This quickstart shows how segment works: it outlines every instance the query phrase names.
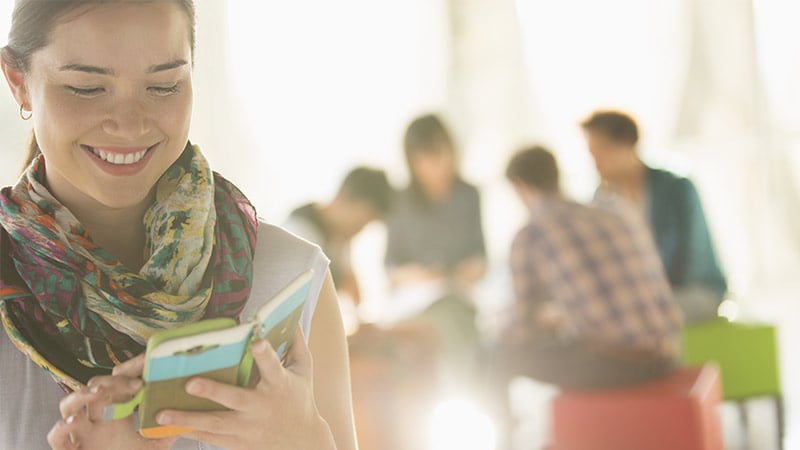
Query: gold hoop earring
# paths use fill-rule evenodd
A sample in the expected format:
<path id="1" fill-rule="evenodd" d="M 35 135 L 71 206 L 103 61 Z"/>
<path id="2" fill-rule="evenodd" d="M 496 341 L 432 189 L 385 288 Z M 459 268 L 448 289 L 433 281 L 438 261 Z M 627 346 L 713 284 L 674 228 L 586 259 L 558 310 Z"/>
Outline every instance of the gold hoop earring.
<path id="1" fill-rule="evenodd" d="M 33 113 L 30 111 L 27 112 L 27 116 L 25 113 L 24 107 L 21 103 L 19 113 L 22 120 L 26 121 L 30 119 L 31 119 Z"/>

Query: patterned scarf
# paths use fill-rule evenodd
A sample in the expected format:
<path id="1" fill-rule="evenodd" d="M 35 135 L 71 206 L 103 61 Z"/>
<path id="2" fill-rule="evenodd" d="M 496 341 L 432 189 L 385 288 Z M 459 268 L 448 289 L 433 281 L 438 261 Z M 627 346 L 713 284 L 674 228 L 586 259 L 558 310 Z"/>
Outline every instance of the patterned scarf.
<path id="1" fill-rule="evenodd" d="M 143 217 L 146 230 L 145 263 L 138 273 L 132 271 L 107 251 L 97 245 L 71 212 L 50 194 L 44 184 L 44 160 L 41 156 L 28 169 L 15 186 L 4 188 L 0 194 L 0 314 L 6 331 L 16 346 L 31 360 L 49 372 L 63 387 L 74 390 L 94 375 L 109 373 L 113 366 L 142 352 L 149 336 L 160 330 L 206 318 L 225 316 L 238 318 L 250 291 L 257 222 L 254 208 L 235 186 L 211 170 L 197 147 L 188 145 L 183 153 L 157 183 L 155 201 Z"/>

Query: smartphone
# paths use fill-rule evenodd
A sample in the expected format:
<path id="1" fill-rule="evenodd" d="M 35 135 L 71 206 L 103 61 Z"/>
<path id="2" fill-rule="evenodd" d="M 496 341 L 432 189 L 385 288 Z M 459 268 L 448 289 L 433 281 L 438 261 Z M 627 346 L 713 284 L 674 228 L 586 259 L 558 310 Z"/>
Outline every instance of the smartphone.
<path id="1" fill-rule="evenodd" d="M 165 409 L 200 411 L 225 410 L 223 406 L 207 399 L 193 396 L 185 392 L 185 384 L 191 377 L 199 376 L 234 385 L 245 386 L 250 380 L 253 362 L 250 346 L 256 339 L 267 339 L 283 361 L 291 345 L 310 287 L 313 271 L 309 270 L 299 276 L 260 308 L 252 318 L 240 324 L 229 318 L 208 319 L 154 334 L 148 341 L 143 375 L 144 387 L 138 398 L 141 402 L 138 413 L 140 435 L 150 438 L 161 438 L 193 431 L 188 428 L 158 425 L 155 420 L 156 412 Z M 131 409 L 129 405 L 120 404 L 120 410 Z M 124 417 L 112 412 L 112 418 Z"/>

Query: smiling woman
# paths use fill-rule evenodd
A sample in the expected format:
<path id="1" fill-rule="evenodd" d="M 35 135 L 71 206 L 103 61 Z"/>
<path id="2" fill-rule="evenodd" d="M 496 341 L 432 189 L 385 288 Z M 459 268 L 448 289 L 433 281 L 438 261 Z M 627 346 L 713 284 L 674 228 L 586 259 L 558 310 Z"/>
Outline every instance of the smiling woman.
<path id="1" fill-rule="evenodd" d="M 32 54 L 29 61 L 13 58 L 24 71 L 6 70 L 13 94 L 24 110 L 34 111 L 32 120 L 38 146 L 44 154 L 50 188 L 64 205 L 76 212 L 95 209 L 99 206 L 145 208 L 152 200 L 151 188 L 168 167 L 175 161 L 186 145 L 192 102 L 190 61 L 192 56 L 192 44 L 185 31 L 190 28 L 187 18 L 170 2 L 161 2 L 146 8 L 133 4 L 81 7 L 62 15 L 52 32 L 51 43 Z M 129 165 L 111 163 L 99 156 L 101 151 L 111 156 L 114 161 L 146 149 L 146 160 Z M 140 39 L 125 39 L 138 34 Z"/>
<path id="2" fill-rule="evenodd" d="M 199 148 L 188 141 L 193 98 L 194 6 L 190 0 L 158 1 L 16 0 L 8 45 L 2 49 L 0 65 L 23 118 L 33 124 L 33 158 L 17 184 L 0 191 L 0 314 L 4 329 L 0 337 L 0 448 L 106 449 L 113 442 L 116 448 L 192 448 L 351 449 L 355 447 L 346 347 L 340 314 L 325 255 L 318 248 L 256 218 L 255 209 L 237 187 L 212 170 Z M 210 317 L 246 318 L 287 281 L 310 268 L 315 272 L 300 322 L 307 340 L 296 339 L 284 365 L 264 344 L 254 343 L 253 352 L 259 376 L 248 388 L 192 377 L 186 389 L 228 407 L 225 412 L 159 411 L 158 422 L 194 430 L 179 438 L 148 440 L 136 433 L 133 419 L 103 420 L 103 409 L 110 403 L 128 399 L 140 389 L 144 346 L 151 334 Z"/>

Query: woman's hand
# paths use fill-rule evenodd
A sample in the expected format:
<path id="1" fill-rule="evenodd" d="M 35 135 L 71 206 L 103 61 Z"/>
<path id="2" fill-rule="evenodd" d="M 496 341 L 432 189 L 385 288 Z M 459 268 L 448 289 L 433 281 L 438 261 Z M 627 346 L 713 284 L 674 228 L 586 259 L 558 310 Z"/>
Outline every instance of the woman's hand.
<path id="1" fill-rule="evenodd" d="M 144 355 L 140 355 L 114 368 L 111 376 L 100 376 L 92 378 L 85 387 L 65 397 L 59 404 L 62 420 L 55 424 L 48 434 L 48 443 L 55 450 L 71 450 L 75 449 L 88 450 L 109 450 L 146 449 L 158 450 L 171 448 L 174 438 L 152 440 L 143 438 L 136 432 L 132 417 L 110 421 L 103 421 L 103 411 L 106 405 L 129 400 L 142 386 L 141 376 L 144 363 Z"/>
<path id="2" fill-rule="evenodd" d="M 186 390 L 189 394 L 210 399 L 227 407 L 231 411 L 199 412 L 168 410 L 160 411 L 156 416 L 157 422 L 163 425 L 184 426 L 197 430 L 183 436 L 231 450 L 252 450 L 256 449 L 287 450 L 303 449 L 324 450 L 336 448 L 332 435 L 327 423 L 318 412 L 313 393 L 311 354 L 298 327 L 293 345 L 288 353 L 285 368 L 267 341 L 262 340 L 253 344 L 252 351 L 261 377 L 252 388 L 234 386 L 203 378 L 192 378 L 186 384 Z"/>

